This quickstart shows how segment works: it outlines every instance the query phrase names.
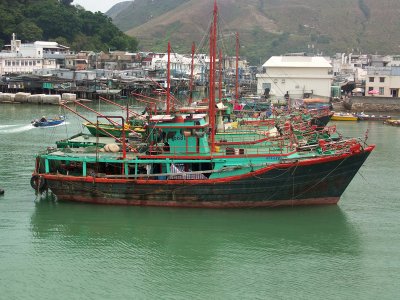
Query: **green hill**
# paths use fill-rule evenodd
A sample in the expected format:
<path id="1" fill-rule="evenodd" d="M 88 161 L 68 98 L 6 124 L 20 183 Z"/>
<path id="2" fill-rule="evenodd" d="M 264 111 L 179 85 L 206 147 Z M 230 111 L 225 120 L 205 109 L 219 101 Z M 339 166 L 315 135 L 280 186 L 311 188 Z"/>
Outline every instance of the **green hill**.
<path id="1" fill-rule="evenodd" d="M 125 34 L 112 23 L 111 19 L 101 13 L 94 13 L 87 11 L 80 7 L 74 6 L 72 0 L 0 0 L 0 47 L 9 43 L 13 32 L 18 36 L 16 37 L 24 42 L 31 42 L 39 40 L 43 40 L 56 41 L 62 44 L 69 46 L 74 50 L 92 50 L 96 51 L 112 49 L 119 50 L 136 50 L 137 46 L 137 42 L 135 38 L 130 37 Z"/>
<path id="2" fill-rule="evenodd" d="M 311 51 L 329 55 L 339 52 L 346 52 L 389 54 L 398 52 L 400 36 L 400 19 L 398 15 L 400 8 L 400 0 L 342 0 L 338 1 L 324 0 L 218 0 L 220 15 L 220 31 L 226 35 L 227 44 L 233 42 L 232 33 L 239 32 L 241 45 L 240 53 L 245 56 L 254 64 L 258 64 L 271 56 L 288 52 L 307 52 Z M 114 12 L 112 21 L 129 35 L 137 37 L 140 49 L 165 51 L 169 39 L 175 51 L 189 52 L 192 42 L 200 42 L 205 35 L 211 19 L 213 0 L 135 0 L 133 4 L 119 13 Z"/>

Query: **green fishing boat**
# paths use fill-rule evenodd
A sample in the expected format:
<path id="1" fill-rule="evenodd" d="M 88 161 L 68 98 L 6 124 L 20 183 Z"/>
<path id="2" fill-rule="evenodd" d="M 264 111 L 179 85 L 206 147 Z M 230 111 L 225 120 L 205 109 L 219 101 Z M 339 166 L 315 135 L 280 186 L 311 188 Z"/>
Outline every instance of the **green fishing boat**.
<path id="1" fill-rule="evenodd" d="M 210 33 L 210 88 L 209 106 L 207 113 L 171 113 L 167 92 L 166 114 L 149 116 L 141 140 L 133 144 L 124 138 L 117 139 L 112 143 L 104 145 L 97 143 L 93 147 L 67 148 L 48 148 L 36 156 L 35 167 L 30 183 L 37 193 L 48 191 L 54 194 L 59 201 L 66 201 L 115 205 L 164 206 L 183 207 L 265 207 L 328 204 L 336 204 L 375 146 L 355 138 L 332 140 L 322 139 L 304 148 L 295 143 L 297 124 L 288 120 L 274 128 L 279 133 L 274 136 L 259 133 L 256 126 L 243 130 L 237 134 L 233 132 L 217 133 L 217 124 L 222 117 L 217 113 L 215 99 L 216 22 L 218 10 L 214 1 L 212 29 Z M 229 134 L 236 137 L 228 142 Z M 123 125 L 125 119 L 118 117 Z M 122 135 L 126 129 L 121 126 Z"/>
<path id="2" fill-rule="evenodd" d="M 106 137 L 111 135 L 112 136 L 119 138 L 121 138 L 124 131 L 125 131 L 127 135 L 131 131 L 142 134 L 145 130 L 142 126 L 137 126 L 125 125 L 124 128 L 121 126 L 108 123 L 95 123 L 85 122 L 87 123 L 83 123 L 83 126 L 88 129 L 88 130 L 93 136 L 97 136 Z"/>
<path id="3" fill-rule="evenodd" d="M 326 204 L 336 203 L 374 147 L 366 145 L 356 139 L 314 145 L 305 151 L 300 151 L 286 141 L 277 141 L 257 144 L 251 147 L 238 143 L 235 147 L 215 144 L 208 132 L 209 125 L 202 113 L 197 115 L 157 116 L 152 117 L 146 132 L 148 140 L 147 147 L 140 152 L 127 150 L 124 144 L 113 144 L 114 151 L 106 151 L 99 145 L 91 151 L 76 149 L 49 149 L 44 153 L 37 155 L 36 168 L 31 181 L 33 187 L 38 191 L 49 189 L 61 201 L 71 201 L 106 204 L 197 207 L 243 207 Z"/>

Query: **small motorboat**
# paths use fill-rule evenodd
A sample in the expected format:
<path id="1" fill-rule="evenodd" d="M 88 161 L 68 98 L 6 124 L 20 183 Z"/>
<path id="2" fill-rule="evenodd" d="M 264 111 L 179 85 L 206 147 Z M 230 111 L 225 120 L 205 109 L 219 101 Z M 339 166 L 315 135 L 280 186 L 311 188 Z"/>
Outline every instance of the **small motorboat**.
<path id="1" fill-rule="evenodd" d="M 385 115 L 372 115 L 366 114 L 362 112 L 358 114 L 354 114 L 358 117 L 359 120 L 366 121 L 385 121 L 391 119 L 391 116 Z"/>
<path id="2" fill-rule="evenodd" d="M 336 121 L 357 121 L 358 119 L 358 117 L 352 114 L 348 113 L 334 113 L 332 117 L 331 116 L 331 120 Z"/>
<path id="3" fill-rule="evenodd" d="M 65 122 L 65 117 L 63 116 L 56 117 L 51 119 L 47 119 L 44 115 L 42 118 L 38 119 L 36 119 L 31 122 L 34 127 L 49 127 L 59 125 Z"/>
<path id="4" fill-rule="evenodd" d="M 383 123 L 387 125 L 396 126 L 400 126 L 400 120 L 398 119 L 387 119 L 389 120 L 385 120 Z"/>

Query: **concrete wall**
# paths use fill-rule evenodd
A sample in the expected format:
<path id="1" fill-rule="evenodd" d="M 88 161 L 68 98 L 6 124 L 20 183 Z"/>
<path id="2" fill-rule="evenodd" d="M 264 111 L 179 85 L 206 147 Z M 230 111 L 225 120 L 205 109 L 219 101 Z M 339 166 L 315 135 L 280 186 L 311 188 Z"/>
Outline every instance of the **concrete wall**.
<path id="1" fill-rule="evenodd" d="M 351 111 L 356 111 L 361 112 L 359 111 L 370 112 L 400 112 L 400 98 L 386 97 L 369 97 L 355 96 L 350 98 L 351 107 Z"/>

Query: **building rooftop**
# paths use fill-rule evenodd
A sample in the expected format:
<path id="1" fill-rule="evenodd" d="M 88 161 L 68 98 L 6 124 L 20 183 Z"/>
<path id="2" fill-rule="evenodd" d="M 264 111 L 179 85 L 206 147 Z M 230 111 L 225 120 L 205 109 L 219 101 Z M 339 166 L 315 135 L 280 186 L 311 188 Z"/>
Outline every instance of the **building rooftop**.
<path id="1" fill-rule="evenodd" d="M 263 64 L 263 67 L 289 67 L 293 68 L 297 67 L 306 68 L 332 68 L 332 66 L 326 58 L 319 56 L 312 56 L 314 57 L 308 56 L 273 56 Z"/>

